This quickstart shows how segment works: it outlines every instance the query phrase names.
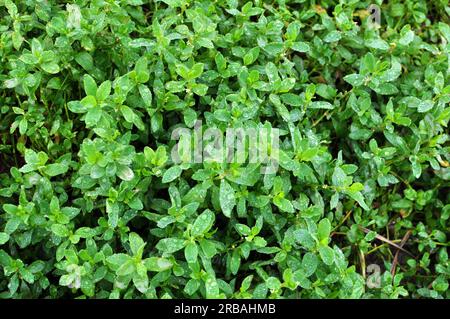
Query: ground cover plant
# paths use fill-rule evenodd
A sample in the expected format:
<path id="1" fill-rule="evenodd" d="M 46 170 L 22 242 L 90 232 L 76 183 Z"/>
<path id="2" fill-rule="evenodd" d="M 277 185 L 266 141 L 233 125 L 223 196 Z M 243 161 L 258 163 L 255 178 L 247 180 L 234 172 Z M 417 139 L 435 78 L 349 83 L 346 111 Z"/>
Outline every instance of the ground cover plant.
<path id="1" fill-rule="evenodd" d="M 67 2 L 51 0 L 0 0 L 0 298 L 448 298 L 450 267 L 448 259 L 450 162 L 448 124 L 450 117 L 450 8 L 446 0 L 337 1 L 287 0 L 270 1 L 144 0 L 80 0 Z M 198 120 L 204 129 L 266 128 L 279 130 L 278 166 L 275 172 L 261 173 L 261 163 L 231 163 L 218 161 L 176 162 L 170 154 L 179 140 L 172 139 L 175 128 L 193 129 Z"/>

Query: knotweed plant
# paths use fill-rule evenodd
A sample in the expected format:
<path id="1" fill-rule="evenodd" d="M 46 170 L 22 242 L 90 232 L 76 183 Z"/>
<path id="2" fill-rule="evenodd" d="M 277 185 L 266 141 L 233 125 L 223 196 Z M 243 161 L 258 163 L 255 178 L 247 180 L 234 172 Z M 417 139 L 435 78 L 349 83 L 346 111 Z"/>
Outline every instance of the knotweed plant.
<path id="1" fill-rule="evenodd" d="M 0 298 L 449 298 L 450 149 L 448 124 L 450 119 L 450 8 L 447 0 L 334 1 L 294 0 L 75 0 L 67 2 L 52 0 L 0 0 Z"/>

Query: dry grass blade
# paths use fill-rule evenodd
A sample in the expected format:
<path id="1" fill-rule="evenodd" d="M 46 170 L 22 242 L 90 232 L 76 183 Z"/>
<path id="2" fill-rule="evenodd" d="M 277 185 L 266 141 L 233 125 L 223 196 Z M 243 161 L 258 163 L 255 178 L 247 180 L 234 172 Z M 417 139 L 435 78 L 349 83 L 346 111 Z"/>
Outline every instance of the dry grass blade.
<path id="1" fill-rule="evenodd" d="M 388 244 L 392 246 L 414 258 L 416 257 L 411 253 L 405 249 L 391 241 L 385 237 L 378 234 L 376 234 L 375 238 Z M 358 225 L 360 229 L 366 233 L 368 233 L 371 231 L 368 229 Z"/>
<path id="2" fill-rule="evenodd" d="M 396 251 L 391 268 L 391 274 L 394 275 L 395 273 L 396 267 L 398 263 L 399 250 Z M 412 230 L 408 230 L 402 240 L 400 244 L 400 247 L 403 247 L 409 238 L 412 232 L 410 231 Z"/>

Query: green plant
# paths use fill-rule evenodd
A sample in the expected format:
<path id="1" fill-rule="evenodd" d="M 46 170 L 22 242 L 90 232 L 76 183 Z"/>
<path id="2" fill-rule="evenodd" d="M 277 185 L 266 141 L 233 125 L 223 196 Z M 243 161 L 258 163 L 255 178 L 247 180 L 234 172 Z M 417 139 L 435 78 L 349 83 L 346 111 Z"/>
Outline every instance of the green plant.
<path id="1" fill-rule="evenodd" d="M 334 1 L 286 0 L 273 1 L 133 0 L 76 0 L 64 5 L 58 1 L 0 0 L 0 298 L 299 298 L 448 298 L 450 267 L 448 259 L 450 203 L 450 152 L 448 126 L 450 115 L 450 8 L 447 1 L 380 1 L 381 26 L 373 26 L 368 18 L 370 1 Z M 279 166 L 276 172 L 261 173 L 261 163 L 175 161 L 170 155 L 176 145 L 183 148 L 192 143 L 184 133 L 175 141 L 170 134 L 177 128 L 193 129 L 200 120 L 204 129 L 213 128 L 224 134 L 227 129 L 279 129 Z M 378 285 L 367 284 L 377 275 Z M 277 150 L 266 147 L 271 155 Z"/>

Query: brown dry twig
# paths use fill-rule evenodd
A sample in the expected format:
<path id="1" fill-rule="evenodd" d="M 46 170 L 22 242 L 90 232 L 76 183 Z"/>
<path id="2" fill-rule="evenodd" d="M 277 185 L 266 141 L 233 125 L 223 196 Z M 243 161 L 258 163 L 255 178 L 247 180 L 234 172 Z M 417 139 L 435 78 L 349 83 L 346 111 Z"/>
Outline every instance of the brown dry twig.
<path id="1" fill-rule="evenodd" d="M 395 254 L 391 268 L 391 274 L 394 276 L 397 264 L 398 264 L 398 260 L 399 252 L 401 250 L 397 250 Z M 408 230 L 404 236 L 399 246 L 402 247 L 403 247 L 409 238 L 412 232 L 410 231 L 412 230 Z"/>
<path id="2" fill-rule="evenodd" d="M 375 238 L 386 243 L 387 243 L 392 246 L 414 258 L 416 257 L 411 253 L 405 249 L 398 245 L 393 242 L 385 237 L 378 234 L 376 234 Z M 370 230 L 366 228 L 359 225 L 358 226 L 363 232 L 368 233 L 370 232 Z"/>

